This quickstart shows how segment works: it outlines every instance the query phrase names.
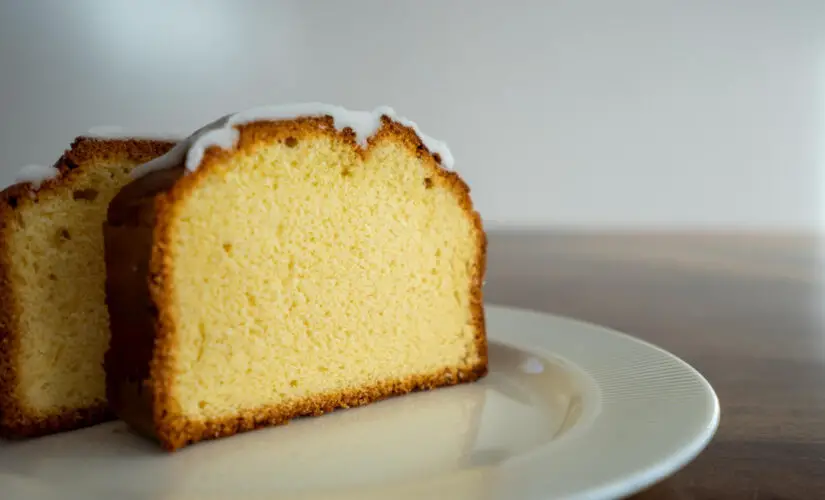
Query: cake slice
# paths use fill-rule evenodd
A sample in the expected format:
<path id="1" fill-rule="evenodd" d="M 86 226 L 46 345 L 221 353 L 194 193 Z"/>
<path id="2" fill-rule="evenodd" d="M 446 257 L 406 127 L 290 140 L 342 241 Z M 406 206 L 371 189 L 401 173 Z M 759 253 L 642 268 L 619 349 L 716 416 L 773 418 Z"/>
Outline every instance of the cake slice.
<path id="1" fill-rule="evenodd" d="M 118 416 L 171 451 L 201 440 L 286 422 L 297 416 L 316 415 L 415 391 L 477 380 L 487 372 L 487 349 L 482 298 L 486 240 L 479 215 L 473 208 L 466 184 L 449 168 L 453 160 L 447 146 L 420 133 L 414 123 L 396 117 L 390 108 L 358 113 L 332 106 L 311 104 L 256 109 L 225 117 L 205 127 L 163 157 L 140 168 L 139 178 L 120 192 L 110 204 L 105 234 L 108 303 L 113 337 L 105 362 L 109 403 Z"/>
<path id="2" fill-rule="evenodd" d="M 28 437 L 69 430 L 103 421 L 108 417 L 105 398 L 105 379 L 102 364 L 108 341 L 108 317 L 104 299 L 105 269 L 103 258 L 103 226 L 109 201 L 129 179 L 130 169 L 168 151 L 174 144 L 166 141 L 78 138 L 53 167 L 25 167 L 17 182 L 0 193 L 0 435 L 7 437 Z"/>

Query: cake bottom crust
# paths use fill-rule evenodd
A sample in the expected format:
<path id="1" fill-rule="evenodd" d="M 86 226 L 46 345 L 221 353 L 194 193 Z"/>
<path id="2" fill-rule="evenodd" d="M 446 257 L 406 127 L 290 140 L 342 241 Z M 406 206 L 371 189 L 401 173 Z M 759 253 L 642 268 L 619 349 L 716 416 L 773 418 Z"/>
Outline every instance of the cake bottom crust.
<path id="1" fill-rule="evenodd" d="M 473 382 L 487 375 L 487 360 L 483 359 L 474 366 L 446 369 L 434 374 L 413 376 L 400 380 L 387 381 L 356 389 L 298 399 L 281 404 L 242 411 L 235 415 L 204 421 L 169 415 L 161 422 L 157 422 L 156 436 L 164 450 L 172 451 L 200 441 L 221 438 L 261 428 L 283 425 L 296 418 L 308 416 L 319 416 L 336 410 L 361 406 L 396 396 L 443 387 Z"/>
<path id="2" fill-rule="evenodd" d="M 95 425 L 115 419 L 107 404 L 100 403 L 90 407 L 75 409 L 64 409 L 51 413 L 36 413 L 26 409 L 18 408 L 14 411 L 0 415 L 0 438 L 14 440 L 39 437 L 78 429 Z"/>

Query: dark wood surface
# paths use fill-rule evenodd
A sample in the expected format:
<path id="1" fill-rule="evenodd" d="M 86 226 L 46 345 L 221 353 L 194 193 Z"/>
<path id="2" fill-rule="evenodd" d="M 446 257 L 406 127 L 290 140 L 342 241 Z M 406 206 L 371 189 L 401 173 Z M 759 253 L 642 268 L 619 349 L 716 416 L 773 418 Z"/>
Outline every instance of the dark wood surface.
<path id="1" fill-rule="evenodd" d="M 722 411 L 720 428 L 709 447 L 687 467 L 633 499 L 764 499 L 825 499 L 825 271 L 824 240 L 812 235 L 705 232 L 637 232 L 591 233 L 507 230 L 490 232 L 487 301 L 576 317 L 621 330 L 654 343 L 684 359 L 704 374 L 717 391 Z"/>

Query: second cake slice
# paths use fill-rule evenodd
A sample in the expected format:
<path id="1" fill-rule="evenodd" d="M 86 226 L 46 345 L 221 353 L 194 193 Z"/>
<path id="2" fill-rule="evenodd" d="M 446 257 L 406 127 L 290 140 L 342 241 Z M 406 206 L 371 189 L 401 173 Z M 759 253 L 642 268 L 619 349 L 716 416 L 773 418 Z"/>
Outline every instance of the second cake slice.
<path id="1" fill-rule="evenodd" d="M 100 422 L 109 418 L 104 389 L 103 355 L 109 343 L 109 323 L 104 298 L 103 224 L 109 202 L 118 190 L 130 180 L 129 172 L 138 165 L 167 152 L 175 143 L 150 140 L 78 138 L 53 167 L 28 168 L 20 182 L 4 190 L 0 196 L 0 369 L 0 435 L 7 437 L 28 437 L 69 430 Z"/>

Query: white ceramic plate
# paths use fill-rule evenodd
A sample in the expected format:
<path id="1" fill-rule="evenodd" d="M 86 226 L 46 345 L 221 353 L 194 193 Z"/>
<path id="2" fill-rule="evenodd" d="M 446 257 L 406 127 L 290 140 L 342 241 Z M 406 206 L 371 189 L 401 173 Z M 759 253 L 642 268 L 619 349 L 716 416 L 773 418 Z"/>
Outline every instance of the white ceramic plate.
<path id="1" fill-rule="evenodd" d="M 410 498 L 517 500 L 618 498 L 633 493 L 679 469 L 699 453 L 714 434 L 719 418 L 718 400 L 706 380 L 690 366 L 670 354 L 639 340 L 604 328 L 564 318 L 499 307 L 487 307 L 491 373 L 479 383 L 411 395 L 317 418 L 299 420 L 287 425 L 196 445 L 172 454 L 162 453 L 154 444 L 134 435 L 120 422 L 26 442 L 0 443 L 0 482 L 3 500 L 118 498 L 123 499 L 338 499 Z"/>

